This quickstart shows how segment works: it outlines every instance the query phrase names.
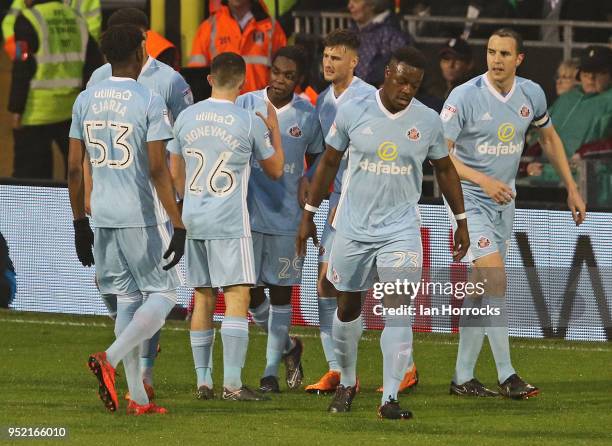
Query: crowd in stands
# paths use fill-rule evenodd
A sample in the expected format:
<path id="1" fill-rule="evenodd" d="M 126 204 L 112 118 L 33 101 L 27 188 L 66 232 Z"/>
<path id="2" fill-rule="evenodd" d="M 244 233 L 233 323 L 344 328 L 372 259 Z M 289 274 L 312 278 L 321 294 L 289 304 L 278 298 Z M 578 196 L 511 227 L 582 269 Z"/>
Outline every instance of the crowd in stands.
<path id="1" fill-rule="evenodd" d="M 433 56 L 437 62 L 427 74 L 417 99 L 439 112 L 452 89 L 476 75 L 473 48 L 468 39 L 486 36 L 492 25 L 421 23 L 413 36 L 402 30 L 398 13 L 425 16 L 532 18 L 587 20 L 605 20 L 611 17 L 612 3 L 592 0 L 410 0 L 406 1 L 372 0 L 280 1 L 278 14 L 273 13 L 276 2 L 265 0 L 214 0 L 209 2 L 208 18 L 202 22 L 194 36 L 188 67 L 208 67 L 213 57 L 221 52 L 232 51 L 241 53 L 247 65 L 247 78 L 244 91 L 260 89 L 267 84 L 269 65 L 273 54 L 287 43 L 292 27 L 291 12 L 297 9 L 341 10 L 350 14 L 352 28 L 358 31 L 361 41 L 356 76 L 377 87 L 382 84 L 385 66 L 394 50 L 407 45 L 418 45 L 418 36 L 447 36 L 449 40 Z M 8 108 L 13 117 L 14 155 L 14 176 L 21 178 L 52 178 L 51 144 L 54 140 L 66 156 L 71 105 L 93 70 L 104 63 L 97 46 L 101 25 L 100 1 L 40 0 L 15 0 L 4 6 L 7 11 L 2 23 L 4 47 L 13 62 Z M 609 28 L 576 28 L 574 41 L 602 42 L 578 53 L 578 58 L 560 62 L 556 77 L 556 99 L 549 98 L 551 116 L 572 163 L 612 151 L 612 90 L 610 86 L 612 60 Z M 558 184 L 559 179 L 541 156 L 536 141 L 527 140 L 527 154 L 532 163 L 525 163 L 521 172 L 531 178 L 532 184 Z M 176 69 L 180 68 L 179 50 L 173 43 L 153 31 L 147 31 L 147 53 Z M 526 39 L 557 42 L 564 37 L 559 26 L 519 27 Z M 317 83 L 313 80 L 302 85 L 302 92 L 315 101 Z M 603 183 L 611 181 L 612 173 L 604 168 L 600 173 Z M 611 194 L 598 201 L 601 206 L 612 199 Z M 317 55 L 312 54 L 312 66 L 318 65 Z"/>

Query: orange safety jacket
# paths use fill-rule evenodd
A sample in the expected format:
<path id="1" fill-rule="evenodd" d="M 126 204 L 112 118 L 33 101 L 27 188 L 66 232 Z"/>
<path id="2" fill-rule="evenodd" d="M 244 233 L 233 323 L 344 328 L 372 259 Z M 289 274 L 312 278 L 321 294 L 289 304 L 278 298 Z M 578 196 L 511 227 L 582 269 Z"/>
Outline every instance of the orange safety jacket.
<path id="1" fill-rule="evenodd" d="M 146 50 L 149 55 L 154 58 L 157 59 L 159 55 L 165 51 L 170 48 L 176 48 L 174 44 L 158 33 L 152 30 L 147 31 Z M 173 68 L 177 68 L 179 65 L 178 57 L 176 61 L 175 59 Z"/>
<path id="2" fill-rule="evenodd" d="M 221 6 L 217 12 L 202 23 L 199 27 L 193 41 L 191 57 L 188 65 L 192 67 L 208 67 L 215 56 L 223 52 L 234 52 L 241 55 L 246 63 L 246 79 L 242 92 L 258 90 L 267 86 L 272 57 L 275 52 L 286 45 L 286 36 L 280 25 L 272 18 L 268 16 L 260 20 L 252 19 L 242 32 L 238 23 L 232 16 L 227 6 Z"/>

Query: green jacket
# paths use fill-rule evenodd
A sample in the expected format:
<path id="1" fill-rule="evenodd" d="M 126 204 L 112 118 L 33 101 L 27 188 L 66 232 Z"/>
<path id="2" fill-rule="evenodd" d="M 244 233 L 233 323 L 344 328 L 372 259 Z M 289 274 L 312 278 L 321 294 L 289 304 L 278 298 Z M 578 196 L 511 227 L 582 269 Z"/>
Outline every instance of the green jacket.
<path id="1" fill-rule="evenodd" d="M 549 112 L 553 123 L 564 145 L 568 158 L 575 154 L 583 144 L 607 138 L 612 136 L 612 87 L 600 94 L 585 94 L 580 86 L 578 86 L 558 98 L 550 108 Z"/>
<path id="2" fill-rule="evenodd" d="M 579 85 L 557 99 L 549 109 L 552 122 L 564 145 L 568 160 L 578 151 L 583 144 L 612 137 L 612 87 L 600 94 L 585 94 Z M 531 183 L 557 183 L 561 180 L 551 164 L 545 164 L 541 176 L 532 178 Z"/>

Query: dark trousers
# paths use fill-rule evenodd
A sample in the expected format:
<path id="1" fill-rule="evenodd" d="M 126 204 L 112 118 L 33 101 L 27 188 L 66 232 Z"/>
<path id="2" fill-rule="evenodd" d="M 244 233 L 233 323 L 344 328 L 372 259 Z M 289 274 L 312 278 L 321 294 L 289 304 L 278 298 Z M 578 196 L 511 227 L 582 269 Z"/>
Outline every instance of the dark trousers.
<path id="1" fill-rule="evenodd" d="M 52 141 L 55 141 L 61 151 L 65 168 L 67 167 L 67 163 L 69 140 L 70 121 L 66 121 L 58 123 L 30 126 L 24 126 L 19 129 L 13 129 L 14 143 L 14 168 L 13 177 L 18 178 L 47 179 L 52 179 L 53 173 Z"/>

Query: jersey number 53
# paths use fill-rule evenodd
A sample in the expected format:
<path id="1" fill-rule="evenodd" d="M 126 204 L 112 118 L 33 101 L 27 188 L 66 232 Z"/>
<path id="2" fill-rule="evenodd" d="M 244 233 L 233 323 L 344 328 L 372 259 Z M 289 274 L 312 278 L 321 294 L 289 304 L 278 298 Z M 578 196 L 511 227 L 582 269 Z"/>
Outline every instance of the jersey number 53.
<path id="1" fill-rule="evenodd" d="M 87 145 L 99 150 L 97 158 L 91 157 L 91 163 L 93 167 L 102 167 L 106 166 L 115 169 L 124 169 L 130 166 L 134 159 L 134 148 L 126 141 L 134 129 L 132 124 L 109 121 L 101 121 L 93 120 L 84 122 L 84 126 Z M 121 158 L 117 159 L 110 159 L 109 152 L 109 147 L 105 141 L 94 137 L 94 132 L 106 129 L 107 128 L 113 130 L 113 137 L 112 146 L 121 153 Z"/>

